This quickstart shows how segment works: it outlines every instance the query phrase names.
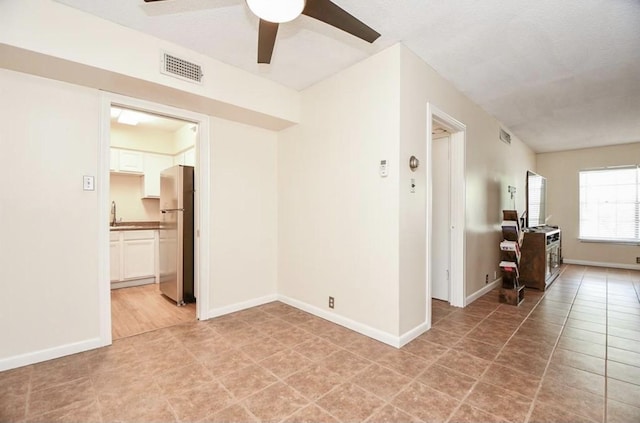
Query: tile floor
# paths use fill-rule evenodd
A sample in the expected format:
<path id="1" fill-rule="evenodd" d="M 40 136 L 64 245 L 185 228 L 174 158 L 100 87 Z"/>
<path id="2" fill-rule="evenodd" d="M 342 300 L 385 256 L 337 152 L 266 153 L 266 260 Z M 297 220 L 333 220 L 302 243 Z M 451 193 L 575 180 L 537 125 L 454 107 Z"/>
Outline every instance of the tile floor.
<path id="1" fill-rule="evenodd" d="M 179 421 L 254 422 L 258 421 L 321 422 L 640 422 L 640 272 L 569 265 L 545 294 L 528 289 L 524 303 L 519 307 L 498 304 L 496 290 L 461 310 L 434 301 L 434 328 L 400 350 L 390 347 L 286 305 L 276 302 L 208 321 L 189 323 L 119 340 L 109 347 L 0 373 L 0 421 L 167 422 Z"/>

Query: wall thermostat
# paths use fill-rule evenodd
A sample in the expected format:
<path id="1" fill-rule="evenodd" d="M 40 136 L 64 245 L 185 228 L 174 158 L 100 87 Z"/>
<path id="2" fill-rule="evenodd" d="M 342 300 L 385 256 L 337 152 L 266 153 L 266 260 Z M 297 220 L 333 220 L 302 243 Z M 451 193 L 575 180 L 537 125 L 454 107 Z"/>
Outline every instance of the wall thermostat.
<path id="1" fill-rule="evenodd" d="M 379 173 L 381 177 L 385 177 L 388 176 L 388 167 L 387 160 L 381 160 L 380 162 Z"/>

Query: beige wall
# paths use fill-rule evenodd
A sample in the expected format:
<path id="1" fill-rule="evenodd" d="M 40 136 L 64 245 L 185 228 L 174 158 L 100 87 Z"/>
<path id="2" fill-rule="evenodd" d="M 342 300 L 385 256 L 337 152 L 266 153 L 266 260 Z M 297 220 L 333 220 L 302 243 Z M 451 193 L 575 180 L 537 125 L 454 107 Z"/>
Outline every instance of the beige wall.
<path id="1" fill-rule="evenodd" d="M 423 164 L 415 174 L 408 167 L 409 156 L 416 155 L 426 163 L 426 105 L 429 101 L 467 126 L 466 157 L 466 296 L 470 296 L 485 287 L 485 274 L 492 282 L 499 263 L 501 209 L 515 207 L 507 192 L 507 185 L 515 185 L 519 191 L 514 204 L 519 211 L 524 211 L 524 187 L 526 171 L 535 167 L 535 154 L 514 136 L 509 146 L 498 139 L 500 123 L 469 100 L 403 46 L 396 45 L 304 91 L 303 98 L 302 123 L 281 133 L 279 149 L 279 293 L 341 320 L 354 321 L 383 335 L 399 338 L 425 323 L 426 309 L 425 269 L 426 255 L 425 219 L 426 207 L 426 169 Z M 380 159 L 388 159 L 390 172 L 388 178 L 380 178 L 377 173 Z M 328 310 L 327 296 L 335 296 L 336 310 Z M 416 193 L 409 193 L 410 178 L 417 179 Z"/>
<path id="2" fill-rule="evenodd" d="M 426 103 L 430 103 L 467 126 L 465 166 L 466 198 L 465 213 L 466 272 L 465 279 L 465 293 L 468 297 L 485 287 L 485 276 L 489 275 L 489 282 L 494 281 L 494 272 L 498 269 L 500 236 L 499 225 L 502 219 L 501 209 L 515 207 L 507 193 L 508 185 L 517 186 L 516 209 L 522 212 L 524 207 L 525 170 L 535 167 L 535 154 L 513 135 L 511 146 L 504 143 L 498 139 L 500 123 L 472 102 L 405 47 L 397 46 L 402 66 L 402 90 L 400 162 L 400 286 L 401 334 L 423 322 L 425 315 L 425 266 L 426 246 L 425 242 L 426 166 L 420 166 L 417 172 L 411 172 L 407 164 L 411 155 L 415 155 L 426 164 Z M 409 192 L 410 178 L 417 178 L 416 194 Z M 462 266 L 460 262 L 451 266 Z"/>
<path id="3" fill-rule="evenodd" d="M 97 191 L 82 191 L 82 175 L 98 175 L 98 146 L 101 125 L 100 93 L 96 90 L 0 69 L 0 197 L 0 288 L 2 292 L 0 307 L 0 338 L 11 341 L 0 343 L 0 370 L 11 367 L 99 346 L 98 263 L 100 227 L 108 223 L 99 221 Z M 276 132 L 213 118 L 211 124 L 211 182 L 202 189 L 207 190 L 211 201 L 209 224 L 211 231 L 211 267 L 209 285 L 211 310 L 205 310 L 205 316 L 243 302 L 268 297 L 275 298 L 277 273 L 277 231 Z M 112 174 L 117 185 L 121 175 Z M 140 177 L 121 176 L 139 181 Z"/>
<path id="4" fill-rule="evenodd" d="M 383 335 L 398 336 L 398 233 L 399 63 L 395 50 L 386 50 L 302 92 L 302 124 L 280 133 L 278 157 L 279 217 L 279 294 L 342 319 L 358 323 Z M 389 176 L 382 178 L 377 172 L 382 158 L 389 162 Z M 328 309 L 328 296 L 335 296 L 335 310 Z"/>
<path id="5" fill-rule="evenodd" d="M 143 177 L 139 175 L 110 173 L 110 201 L 115 201 L 117 209 L 117 218 L 125 222 L 138 221 L 160 221 L 159 199 L 149 198 L 146 199 L 142 198 L 142 189 Z"/>
<path id="6" fill-rule="evenodd" d="M 277 279 L 277 133 L 220 119 L 211 119 L 211 202 L 212 214 L 210 218 L 211 232 L 211 296 L 210 303 L 216 314 L 225 307 L 271 296 L 275 299 Z"/>
<path id="7" fill-rule="evenodd" d="M 551 153 L 537 154 L 537 172 L 547 178 L 547 214 L 550 218 L 548 224 L 559 226 L 562 230 L 562 241 L 563 255 L 566 260 L 596 264 L 637 268 L 636 257 L 640 256 L 640 248 L 636 246 L 613 244 L 580 242 L 578 238 L 579 232 L 579 192 L 578 171 L 585 169 L 609 166 L 630 165 L 638 164 L 640 160 L 640 142 L 637 143 Z"/>
<path id="8" fill-rule="evenodd" d="M 143 151 L 169 155 L 174 155 L 178 152 L 176 146 L 177 143 L 175 133 L 161 130 L 111 123 L 110 146 L 112 147 Z"/>
<path id="9" fill-rule="evenodd" d="M 133 30 L 50 0 L 2 0 L 0 4 L 0 66 L 24 72 L 33 72 L 39 75 L 80 84 L 208 114 L 274 129 L 284 128 L 299 120 L 299 96 L 296 91 L 176 45 Z M 189 83 L 159 72 L 159 60 L 162 50 L 202 65 L 204 76 L 202 84 Z"/>
<path id="10" fill-rule="evenodd" d="M 72 344 L 96 342 L 99 335 L 97 242 L 98 236 L 98 212 L 97 191 L 82 191 L 82 175 L 96 175 L 100 124 L 99 95 L 97 91 L 7 71 L 0 70 L 0 239 L 0 338 L 0 370 L 3 359 Z"/>

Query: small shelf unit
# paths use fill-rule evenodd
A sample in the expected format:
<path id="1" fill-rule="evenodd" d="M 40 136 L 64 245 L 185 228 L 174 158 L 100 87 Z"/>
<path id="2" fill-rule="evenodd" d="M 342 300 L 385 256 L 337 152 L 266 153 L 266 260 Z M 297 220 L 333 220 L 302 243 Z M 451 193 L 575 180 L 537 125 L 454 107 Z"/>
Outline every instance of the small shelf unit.
<path id="1" fill-rule="evenodd" d="M 503 215 L 502 230 L 503 240 L 500 244 L 500 266 L 502 277 L 502 285 L 499 292 L 499 302 L 517 306 L 524 302 L 524 285 L 520 283 L 520 271 L 521 249 L 523 234 L 518 215 L 516 210 L 503 210 Z"/>

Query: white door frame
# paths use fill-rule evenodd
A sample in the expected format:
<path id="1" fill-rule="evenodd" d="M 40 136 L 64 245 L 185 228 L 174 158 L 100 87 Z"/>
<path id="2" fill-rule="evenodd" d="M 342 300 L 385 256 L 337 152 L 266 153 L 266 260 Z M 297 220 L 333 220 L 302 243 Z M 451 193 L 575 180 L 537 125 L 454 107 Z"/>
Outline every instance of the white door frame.
<path id="1" fill-rule="evenodd" d="M 112 104 L 198 123 L 198 132 L 196 140 L 196 175 L 195 179 L 196 201 L 194 209 L 195 222 L 194 287 L 197 298 L 196 307 L 196 318 L 204 320 L 209 309 L 209 294 L 210 248 L 210 145 L 209 116 L 156 103 L 111 93 L 103 92 L 101 96 L 101 128 L 98 149 L 98 176 L 97 180 L 99 221 L 100 223 L 98 239 L 98 264 L 100 341 L 103 346 L 110 345 L 112 341 L 111 314 L 109 237 L 110 145 L 110 109 Z"/>
<path id="2" fill-rule="evenodd" d="M 441 110 L 431 103 L 427 103 L 427 125 L 426 150 L 427 158 L 426 185 L 427 189 L 426 208 L 426 255 L 425 259 L 426 277 L 427 325 L 431 328 L 431 283 L 430 260 L 432 248 L 432 172 L 433 160 L 432 147 L 433 143 L 432 132 L 434 121 L 451 130 L 450 143 L 450 152 L 451 194 L 450 198 L 451 222 L 450 264 L 450 305 L 458 307 L 465 307 L 465 176 L 465 155 L 466 125 Z"/>

